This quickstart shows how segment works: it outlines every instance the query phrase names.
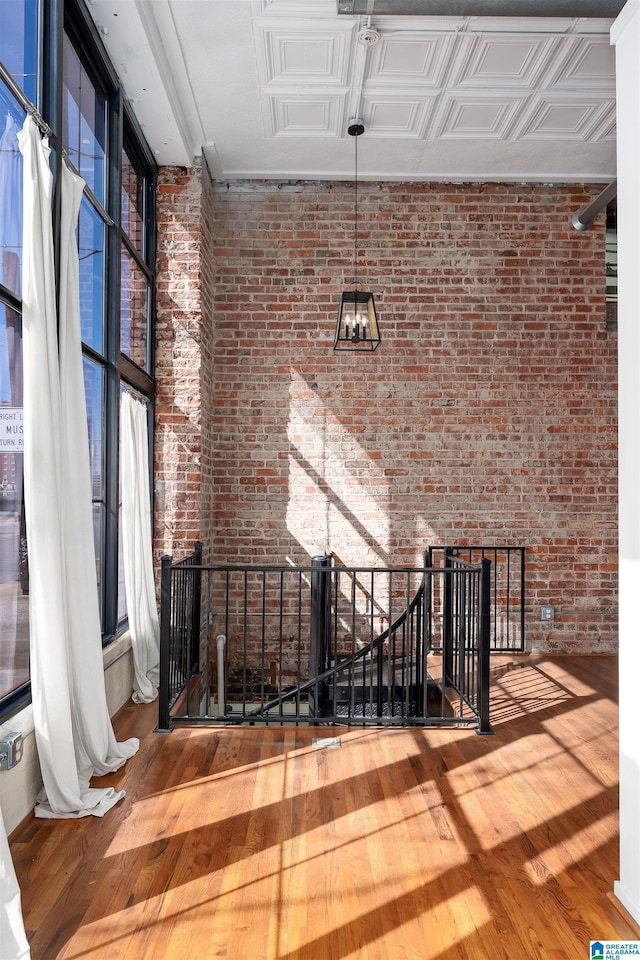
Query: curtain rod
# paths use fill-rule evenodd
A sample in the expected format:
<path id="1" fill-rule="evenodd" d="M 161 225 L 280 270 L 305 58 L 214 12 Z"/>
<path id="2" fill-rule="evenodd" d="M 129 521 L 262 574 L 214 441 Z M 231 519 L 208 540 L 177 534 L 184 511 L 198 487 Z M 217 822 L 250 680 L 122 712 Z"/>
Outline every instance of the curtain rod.
<path id="1" fill-rule="evenodd" d="M 23 108 L 32 118 L 41 131 L 47 136 L 55 139 L 54 133 L 38 111 L 28 99 L 22 90 L 18 85 L 12 76 L 0 61 L 0 76 L 9 88 L 11 92 Z"/>
<path id="2" fill-rule="evenodd" d="M 132 398 L 137 400 L 144 405 L 148 407 L 151 403 L 151 398 L 146 396 L 130 384 L 121 380 L 120 385 L 123 392 L 129 394 Z"/>
<path id="3" fill-rule="evenodd" d="M 44 135 L 56 142 L 56 136 L 39 112 L 28 99 L 11 75 L 0 61 L 0 77 L 7 85 L 14 96 L 22 107 L 33 120 Z M 114 221 L 89 187 L 85 183 L 85 191 L 90 197 L 95 207 L 100 209 L 108 225 L 115 226 Z M 72 171 L 81 176 L 80 172 L 72 161 L 64 148 L 60 148 L 60 154 Z"/>

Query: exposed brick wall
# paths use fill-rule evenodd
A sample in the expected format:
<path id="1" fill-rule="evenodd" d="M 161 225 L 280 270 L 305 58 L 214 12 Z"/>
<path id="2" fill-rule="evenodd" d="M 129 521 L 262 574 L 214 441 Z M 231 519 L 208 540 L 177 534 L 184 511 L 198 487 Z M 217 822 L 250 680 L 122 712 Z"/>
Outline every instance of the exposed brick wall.
<path id="1" fill-rule="evenodd" d="M 203 325 L 203 286 L 201 277 L 203 168 L 203 161 L 196 161 L 193 169 L 163 168 L 160 172 L 157 199 L 158 234 L 157 241 L 157 257 L 155 373 L 157 386 L 154 446 L 155 550 L 157 556 L 168 552 L 178 558 L 191 551 L 194 543 L 201 535 L 200 508 L 202 486 L 201 437 L 202 426 L 201 345 Z"/>
<path id="2" fill-rule="evenodd" d="M 207 168 L 203 171 L 202 194 L 202 259 L 206 267 L 202 273 L 202 325 L 201 348 L 201 395 L 204 414 L 201 425 L 202 435 L 201 455 L 202 475 L 200 526 L 200 537 L 203 543 L 203 558 L 206 563 L 214 558 L 215 534 L 212 505 L 215 501 L 214 470 L 216 447 L 212 412 L 214 403 L 213 390 L 216 374 L 213 352 L 214 342 L 214 305 L 215 283 L 214 272 L 210 266 L 213 262 L 213 246 L 215 242 L 214 203 L 214 187 Z"/>
<path id="3" fill-rule="evenodd" d="M 616 641 L 616 343 L 605 327 L 603 227 L 581 234 L 571 227 L 571 213 L 600 190 L 553 186 L 390 184 L 359 184 L 360 287 L 375 292 L 383 341 L 372 356 L 332 352 L 339 293 L 353 279 L 353 189 L 351 184 L 215 183 L 205 203 L 208 242 L 203 264 L 204 287 L 215 319 L 204 379 L 207 478 L 202 487 L 201 523 L 218 561 L 301 562 L 330 549 L 346 564 L 414 563 L 428 543 L 467 542 L 525 545 L 528 549 L 528 639 L 532 650 L 614 650 Z M 193 342 L 193 366 L 157 369 L 166 405 L 201 361 Z M 552 624 L 539 623 L 539 606 L 555 605 L 558 617 Z M 167 465 L 160 450 L 157 470 L 166 477 Z"/>

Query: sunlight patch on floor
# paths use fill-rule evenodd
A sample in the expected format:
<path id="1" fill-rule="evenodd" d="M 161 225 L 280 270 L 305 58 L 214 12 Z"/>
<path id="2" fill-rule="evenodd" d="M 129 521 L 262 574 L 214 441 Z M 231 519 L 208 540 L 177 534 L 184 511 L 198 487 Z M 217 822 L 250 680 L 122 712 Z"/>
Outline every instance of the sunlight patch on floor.
<path id="1" fill-rule="evenodd" d="M 599 820 L 589 823 L 588 826 L 565 837 L 545 850 L 542 856 L 527 860 L 524 865 L 528 878 L 533 884 L 542 885 L 548 882 L 549 875 L 558 876 L 573 867 L 576 863 L 583 862 L 588 864 L 590 856 L 618 836 L 618 814 L 613 812 Z"/>

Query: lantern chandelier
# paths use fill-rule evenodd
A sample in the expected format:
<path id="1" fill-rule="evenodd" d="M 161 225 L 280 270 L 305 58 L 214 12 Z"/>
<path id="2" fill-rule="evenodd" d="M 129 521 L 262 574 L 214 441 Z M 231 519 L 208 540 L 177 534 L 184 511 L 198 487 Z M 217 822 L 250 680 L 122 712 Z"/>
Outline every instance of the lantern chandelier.
<path id="1" fill-rule="evenodd" d="M 334 343 L 334 350 L 366 351 L 371 352 L 375 350 L 380 342 L 380 336 L 374 298 L 372 292 L 365 292 L 358 289 L 358 244 L 357 139 L 365 130 L 363 122 L 357 118 L 349 122 L 348 133 L 354 138 L 355 150 L 354 204 L 354 289 L 342 293 Z"/>

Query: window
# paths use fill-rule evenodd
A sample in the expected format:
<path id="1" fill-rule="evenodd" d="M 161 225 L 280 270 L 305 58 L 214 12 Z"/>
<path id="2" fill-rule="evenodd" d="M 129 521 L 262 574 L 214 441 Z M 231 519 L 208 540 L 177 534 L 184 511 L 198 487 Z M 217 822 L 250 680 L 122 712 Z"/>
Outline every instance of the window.
<path id="1" fill-rule="evenodd" d="M 105 347 L 104 328 L 105 322 L 106 247 L 106 223 L 85 197 L 81 204 L 78 228 L 81 334 L 83 342 L 98 353 L 104 353 Z"/>
<path id="2" fill-rule="evenodd" d="M 149 373 L 152 364 L 151 339 L 153 300 L 153 272 L 154 252 L 152 221 L 149 214 L 153 207 L 154 182 L 150 175 L 149 165 L 145 163 L 137 148 L 130 124 L 130 118 L 125 117 L 124 145 L 121 153 L 120 238 L 120 355 L 119 366 L 121 387 L 132 387 L 148 399 L 153 395 L 153 385 Z M 118 562 L 118 621 L 123 622 L 127 612 L 123 565 L 122 544 L 119 541 Z M 119 512 L 121 507 L 121 495 L 119 490 Z"/>
<path id="3" fill-rule="evenodd" d="M 125 103 L 116 78 L 82 0 L 48 0 L 44 8 L 51 31 L 40 30 L 41 0 L 0 0 L 0 299 L 0 716 L 28 690 L 29 668 L 28 606 L 28 564 L 22 492 L 22 356 L 20 287 L 22 158 L 15 138 L 24 121 L 26 108 L 61 103 L 61 128 L 56 130 L 55 115 L 43 117 L 50 128 L 54 182 L 58 182 L 63 153 L 86 183 L 76 231 L 80 262 L 80 314 L 93 501 L 96 578 L 105 642 L 126 624 L 126 599 L 123 591 L 119 534 L 119 396 L 126 385 L 153 400 L 152 355 L 155 165 L 135 120 Z"/>
<path id="4" fill-rule="evenodd" d="M 149 294 L 147 280 L 144 273 L 125 245 L 123 244 L 121 259 L 121 351 L 138 366 L 144 370 L 148 368 L 147 358 Z"/>
<path id="5" fill-rule="evenodd" d="M 106 96 L 83 63 L 69 36 L 65 34 L 63 61 L 63 145 L 71 162 L 85 181 L 89 189 L 101 204 L 105 203 L 107 146 L 106 139 L 106 119 L 107 105 Z"/>
<path id="6" fill-rule="evenodd" d="M 30 102 L 37 104 L 37 92 L 38 28 L 40 13 L 40 4 L 35 0 L 1 0 L 0 5 L 0 60 Z"/>
<path id="7" fill-rule="evenodd" d="M 110 146 L 107 135 L 108 107 L 108 81 L 102 78 L 95 67 L 100 58 L 90 58 L 76 21 L 67 15 L 63 45 L 62 84 L 62 145 L 70 163 L 85 181 L 86 186 L 77 226 L 77 237 L 79 252 L 80 317 L 84 356 L 84 372 L 91 471 L 96 569 L 100 607 L 106 632 L 113 632 L 116 622 L 110 614 L 109 588 L 110 584 L 109 559 L 110 542 L 116 534 L 108 527 L 109 504 L 108 472 L 110 468 L 108 401 L 110 382 L 116 375 L 114 357 L 109 355 L 109 339 L 106 335 L 106 319 L 114 280 L 109 276 L 107 250 L 109 229 L 113 219 L 105 204 L 107 196 L 107 162 Z"/>
<path id="8" fill-rule="evenodd" d="M 0 698 L 19 699 L 28 687 L 29 665 L 28 572 L 23 490 L 23 425 L 22 421 L 23 389 L 21 293 L 22 219 L 22 158 L 16 137 L 27 115 L 3 76 L 0 82 L 0 114 L 2 126 L 0 130 Z M 0 60 L 9 64 L 16 75 L 5 78 L 15 82 L 19 90 L 29 89 L 35 95 L 35 75 L 29 65 L 35 61 L 37 4 L 16 0 L 7 4 L 0 4 Z M 16 20 L 9 22 L 11 12 Z"/>
<path id="9" fill-rule="evenodd" d="M 21 689 L 29 677 L 28 574 L 23 489 L 22 383 L 22 333 L 20 312 L 4 300 L 0 291 L 0 697 Z"/>
<path id="10" fill-rule="evenodd" d="M 145 222 L 145 175 L 130 158 L 125 147 L 122 156 L 122 185 L 121 204 L 122 208 L 121 223 L 123 232 L 140 256 L 144 258 L 146 237 Z"/>
<path id="11" fill-rule="evenodd" d="M 22 237 L 22 156 L 19 150 L 17 135 L 24 122 L 25 114 L 5 86 L 0 83 L 0 116 L 2 120 L 2 131 L 0 137 L 0 287 L 20 298 L 20 284 Z"/>
<path id="12" fill-rule="evenodd" d="M 83 360 L 85 393 L 86 397 L 92 492 L 94 537 L 98 591 L 101 609 L 104 603 L 104 570 L 105 566 L 104 551 L 107 505 L 107 494 L 105 480 L 105 372 L 102 366 L 85 356 Z"/>
<path id="13" fill-rule="evenodd" d="M 121 233 L 121 352 L 143 371 L 149 372 L 151 362 L 149 337 L 153 287 L 151 232 L 148 228 L 148 209 L 151 202 L 149 178 L 140 159 L 129 143 L 125 134 L 125 146 L 122 152 Z"/>

